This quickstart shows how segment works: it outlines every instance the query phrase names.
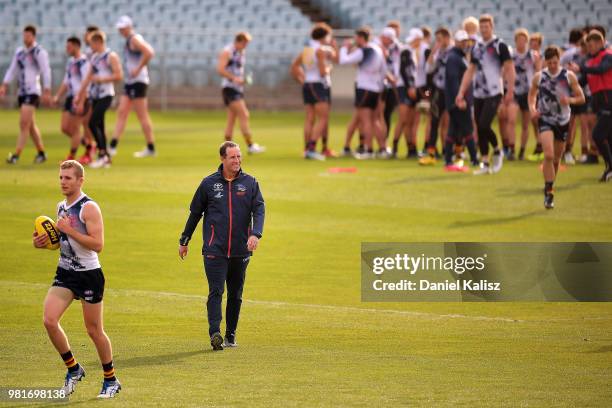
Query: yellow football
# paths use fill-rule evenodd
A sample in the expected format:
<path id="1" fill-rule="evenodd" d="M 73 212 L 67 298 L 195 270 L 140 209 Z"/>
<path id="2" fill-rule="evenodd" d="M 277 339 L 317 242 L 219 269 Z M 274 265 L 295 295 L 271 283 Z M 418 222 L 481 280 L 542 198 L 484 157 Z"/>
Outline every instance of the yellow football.
<path id="1" fill-rule="evenodd" d="M 46 246 L 47 249 L 51 250 L 55 250 L 59 248 L 60 244 L 60 234 L 58 230 L 54 221 L 50 218 L 46 216 L 40 216 L 35 219 L 35 231 L 40 235 L 47 234 L 49 240 Z"/>

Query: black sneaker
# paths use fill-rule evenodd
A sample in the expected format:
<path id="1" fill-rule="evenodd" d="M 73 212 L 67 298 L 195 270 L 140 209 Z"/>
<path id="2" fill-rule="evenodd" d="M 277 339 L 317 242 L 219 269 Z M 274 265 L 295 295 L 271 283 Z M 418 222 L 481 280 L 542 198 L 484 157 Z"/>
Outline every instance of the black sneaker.
<path id="1" fill-rule="evenodd" d="M 226 334 L 223 345 L 225 347 L 237 347 L 238 345 L 236 341 L 235 340 L 235 335 L 231 335 Z"/>
<path id="2" fill-rule="evenodd" d="M 545 193 L 544 206 L 547 209 L 553 209 L 554 207 L 554 196 L 552 192 L 547 192 L 549 193 Z"/>
<path id="3" fill-rule="evenodd" d="M 6 163 L 9 164 L 17 164 L 19 159 L 19 156 L 12 153 L 9 153 L 7 160 L 6 158 Z"/>
<path id="4" fill-rule="evenodd" d="M 40 152 L 35 156 L 34 163 L 37 164 L 41 164 L 47 161 L 47 157 L 45 153 L 46 152 Z"/>
<path id="5" fill-rule="evenodd" d="M 603 173 L 600 179 L 598 180 L 601 182 L 608 182 L 608 181 L 612 180 L 612 170 L 611 168 L 607 168 Z"/>
<path id="6" fill-rule="evenodd" d="M 224 340 L 220 333 L 216 331 L 211 337 L 211 345 L 214 351 L 218 351 L 223 350 L 223 346 Z"/>

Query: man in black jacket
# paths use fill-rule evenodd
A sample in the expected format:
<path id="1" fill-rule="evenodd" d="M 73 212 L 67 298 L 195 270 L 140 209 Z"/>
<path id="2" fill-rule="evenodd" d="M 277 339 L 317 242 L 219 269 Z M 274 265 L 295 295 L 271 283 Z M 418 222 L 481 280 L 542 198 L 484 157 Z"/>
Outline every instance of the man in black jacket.
<path id="1" fill-rule="evenodd" d="M 460 30 L 455 33 L 455 46 L 448 52 L 445 70 L 445 104 L 449 114 L 449 126 L 445 141 L 445 155 L 446 171 L 466 171 L 463 167 L 454 166 L 452 160 L 453 147 L 455 143 L 462 144 L 466 144 L 470 153 L 472 165 L 477 167 L 479 164 L 473 134 L 471 111 L 472 104 L 471 89 L 466 90 L 465 94 L 461 99 L 460 104 L 456 103 L 456 98 L 459 93 L 462 79 L 468 67 L 467 54 L 469 51 L 469 38 L 467 34 L 464 30 Z"/>
<path id="2" fill-rule="evenodd" d="M 183 259 L 187 254 L 189 241 L 200 219 L 204 216 L 202 253 L 204 258 L 204 265 L 209 287 L 207 306 L 209 326 L 209 333 L 213 350 L 221 350 L 225 347 L 236 347 L 235 334 L 239 316 L 246 270 L 252 253 L 257 247 L 263 232 L 265 209 L 264 201 L 258 183 L 254 177 L 242 172 L 241 165 L 241 154 L 239 146 L 235 142 L 227 141 L 220 146 L 221 164 L 216 172 L 203 179 L 195 193 L 190 206 L 190 214 L 179 242 L 179 256 Z M 226 326 L 225 341 L 220 332 L 222 295 L 227 281 L 228 295 L 226 309 Z"/>

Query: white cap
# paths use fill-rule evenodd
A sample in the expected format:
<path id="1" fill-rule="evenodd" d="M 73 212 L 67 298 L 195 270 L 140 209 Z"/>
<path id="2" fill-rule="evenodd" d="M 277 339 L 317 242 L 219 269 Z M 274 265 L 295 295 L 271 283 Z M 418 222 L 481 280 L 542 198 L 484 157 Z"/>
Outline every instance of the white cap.
<path id="1" fill-rule="evenodd" d="M 454 38 L 454 40 L 457 42 L 464 41 L 469 39 L 469 37 L 466 31 L 464 30 L 459 30 L 455 33 Z"/>
<path id="2" fill-rule="evenodd" d="M 132 19 L 128 16 L 126 15 L 122 15 L 118 20 L 116 24 L 116 28 L 119 29 L 127 28 L 128 27 L 132 27 L 133 25 Z"/>
<path id="3" fill-rule="evenodd" d="M 381 36 L 388 38 L 395 41 L 397 36 L 396 37 L 396 32 L 393 28 L 389 27 L 385 27 L 382 31 Z"/>
<path id="4" fill-rule="evenodd" d="M 422 30 L 418 28 L 411 28 L 407 37 L 405 41 L 408 43 L 410 43 L 417 39 L 423 39 L 424 37 Z"/>

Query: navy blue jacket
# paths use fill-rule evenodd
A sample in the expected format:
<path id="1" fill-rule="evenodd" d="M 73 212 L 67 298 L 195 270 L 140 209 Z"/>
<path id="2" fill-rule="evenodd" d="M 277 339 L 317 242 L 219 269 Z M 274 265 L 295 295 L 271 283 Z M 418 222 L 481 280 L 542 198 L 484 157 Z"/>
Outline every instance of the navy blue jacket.
<path id="1" fill-rule="evenodd" d="M 448 54 L 446 65 L 445 88 L 445 100 L 446 106 L 449 111 L 455 108 L 455 100 L 460 88 L 461 82 L 464 74 L 468 67 L 465 52 L 458 47 L 453 47 Z M 463 98 L 465 99 L 469 110 L 472 104 L 471 89 L 471 85 Z"/>
<path id="2" fill-rule="evenodd" d="M 190 215 L 181 238 L 181 244 L 187 244 L 200 219 L 204 217 L 202 254 L 229 257 L 244 257 L 252 254 L 247 248 L 247 242 L 250 235 L 262 238 L 265 212 L 264 201 L 256 179 L 240 170 L 236 178 L 229 182 L 223 177 L 221 164 L 218 171 L 204 178 L 195 193 L 190 206 Z"/>

